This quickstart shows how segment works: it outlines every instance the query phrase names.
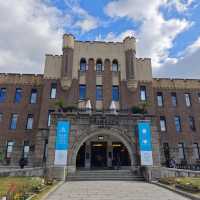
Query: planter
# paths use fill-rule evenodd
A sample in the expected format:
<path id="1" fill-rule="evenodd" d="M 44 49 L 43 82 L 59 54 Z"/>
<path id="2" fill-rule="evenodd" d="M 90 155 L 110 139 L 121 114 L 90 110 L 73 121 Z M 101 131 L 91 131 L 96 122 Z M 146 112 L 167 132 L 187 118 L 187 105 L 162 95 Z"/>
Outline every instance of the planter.
<path id="1" fill-rule="evenodd" d="M 182 190 L 193 193 L 197 193 L 200 192 L 200 188 L 199 188 L 196 186 L 190 185 L 192 184 L 184 185 L 180 184 L 176 184 L 175 187 Z"/>

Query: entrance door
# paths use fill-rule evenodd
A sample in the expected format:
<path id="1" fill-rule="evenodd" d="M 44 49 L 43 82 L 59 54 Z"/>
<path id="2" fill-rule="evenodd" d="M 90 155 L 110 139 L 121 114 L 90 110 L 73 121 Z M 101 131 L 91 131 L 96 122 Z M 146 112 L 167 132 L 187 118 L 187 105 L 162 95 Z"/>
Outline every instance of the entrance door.
<path id="1" fill-rule="evenodd" d="M 92 142 L 91 145 L 91 167 L 96 168 L 103 168 L 107 166 L 107 142 Z"/>

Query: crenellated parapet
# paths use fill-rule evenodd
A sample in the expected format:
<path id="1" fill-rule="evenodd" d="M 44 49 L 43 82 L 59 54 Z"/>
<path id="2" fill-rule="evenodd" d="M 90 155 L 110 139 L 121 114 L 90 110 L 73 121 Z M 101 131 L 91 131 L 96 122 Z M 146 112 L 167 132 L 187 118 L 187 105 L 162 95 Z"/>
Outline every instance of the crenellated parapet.
<path id="1" fill-rule="evenodd" d="M 196 79 L 177 79 L 161 78 L 154 78 L 153 81 L 153 86 L 154 88 L 163 89 L 184 89 L 184 90 L 186 89 L 190 90 L 194 89 L 198 89 L 199 91 L 200 87 L 200 80 Z"/>
<path id="2" fill-rule="evenodd" d="M 36 85 L 38 86 L 43 84 L 43 75 L 39 74 L 12 74 L 0 73 L 0 84 L 4 85 L 6 84 L 10 84 L 15 85 L 15 84 L 32 85 Z"/>

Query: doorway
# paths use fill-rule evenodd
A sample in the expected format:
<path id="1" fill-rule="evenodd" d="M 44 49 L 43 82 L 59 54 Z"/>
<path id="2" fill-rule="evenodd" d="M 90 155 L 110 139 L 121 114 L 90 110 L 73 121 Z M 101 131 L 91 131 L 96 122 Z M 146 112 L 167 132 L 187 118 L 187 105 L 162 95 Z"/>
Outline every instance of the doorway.
<path id="1" fill-rule="evenodd" d="M 85 145 L 86 147 L 85 142 L 80 148 L 77 155 L 76 164 L 77 168 L 84 168 L 85 166 Z"/>
<path id="2" fill-rule="evenodd" d="M 107 142 L 91 142 L 91 167 L 94 168 L 103 168 L 107 167 Z"/>

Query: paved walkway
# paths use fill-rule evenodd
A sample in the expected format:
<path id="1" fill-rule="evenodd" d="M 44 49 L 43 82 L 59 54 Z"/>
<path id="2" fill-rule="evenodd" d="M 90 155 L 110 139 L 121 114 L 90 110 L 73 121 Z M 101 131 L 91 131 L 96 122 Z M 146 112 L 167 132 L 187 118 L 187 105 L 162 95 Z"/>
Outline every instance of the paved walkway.
<path id="1" fill-rule="evenodd" d="M 187 200 L 187 199 L 172 192 L 154 185 L 142 182 L 134 182 L 112 181 L 83 181 L 81 182 L 67 182 L 59 188 L 51 195 L 46 199 L 51 200 Z"/>

